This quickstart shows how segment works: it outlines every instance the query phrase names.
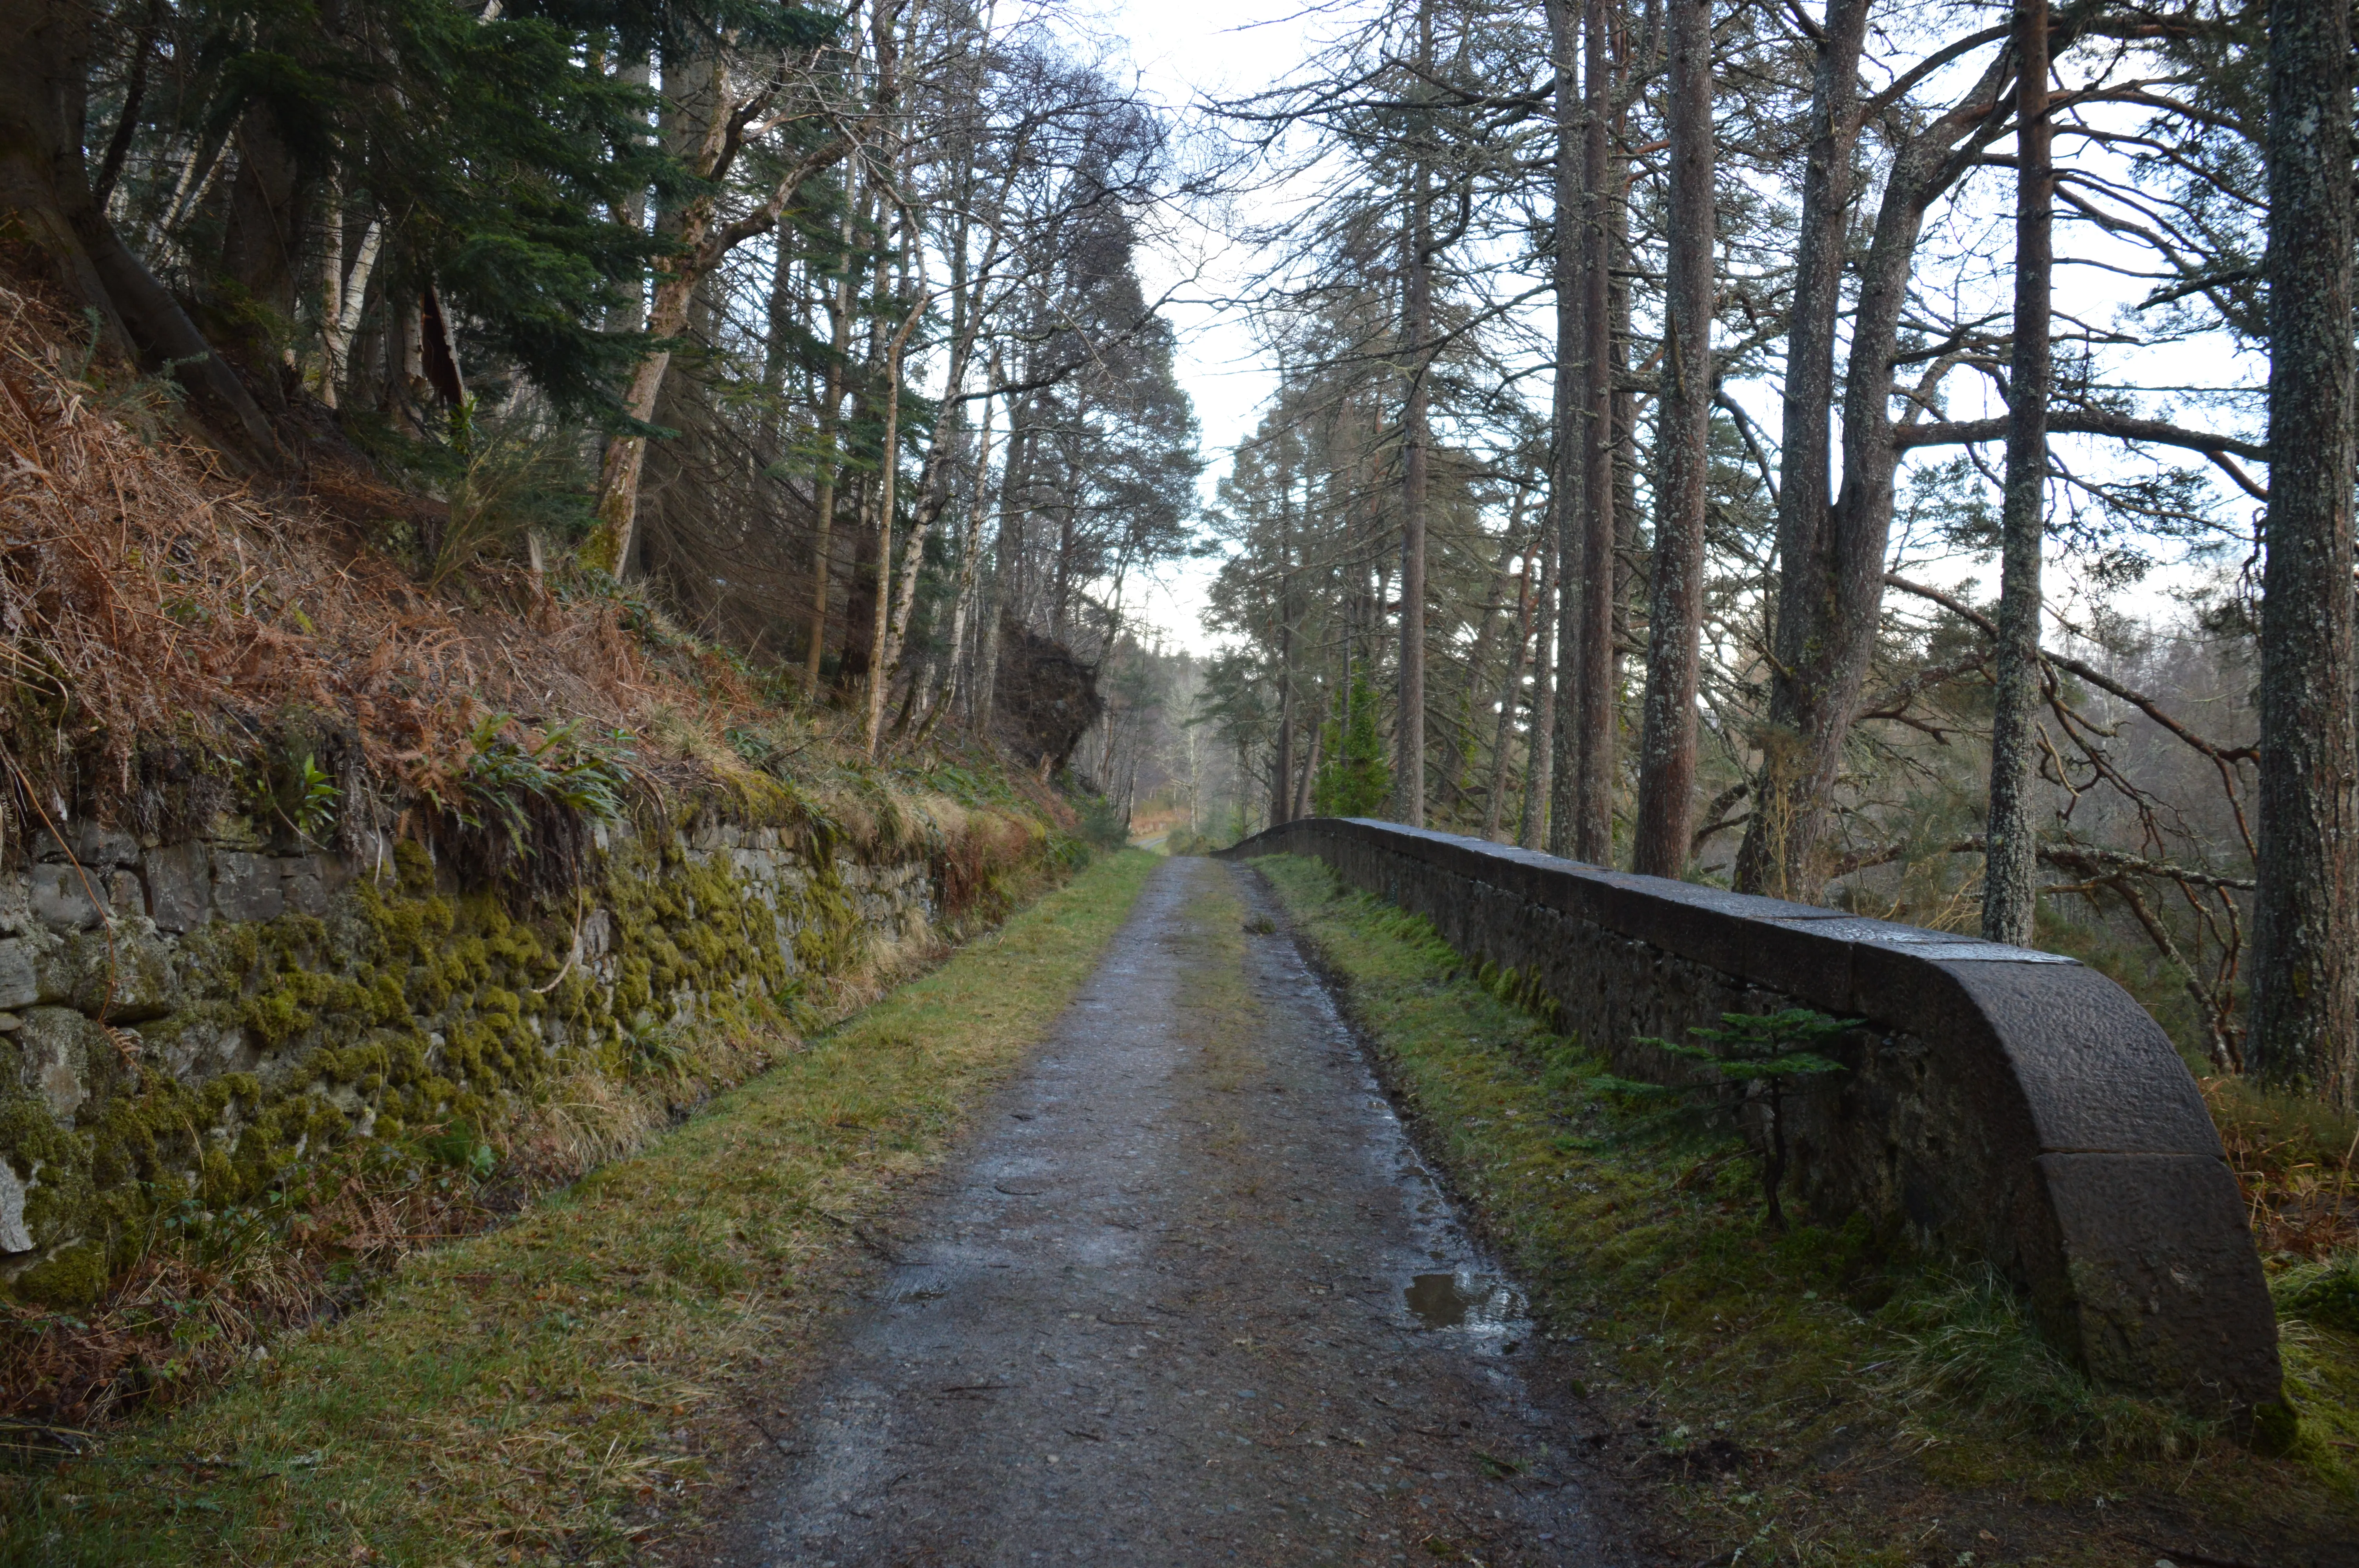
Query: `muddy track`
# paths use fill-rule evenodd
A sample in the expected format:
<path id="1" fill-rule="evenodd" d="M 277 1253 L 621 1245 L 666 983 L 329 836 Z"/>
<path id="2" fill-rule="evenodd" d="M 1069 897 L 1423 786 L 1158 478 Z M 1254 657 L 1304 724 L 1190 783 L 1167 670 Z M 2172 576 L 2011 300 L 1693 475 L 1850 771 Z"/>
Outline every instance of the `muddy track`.
<path id="1" fill-rule="evenodd" d="M 1066 1563 L 1334 1564 L 1475 1560 L 1489 1565 L 1636 1563 L 1579 1464 L 1587 1425 L 1520 1318 L 1520 1299 L 1474 1249 L 1386 1101 L 1357 1044 L 1248 872 L 1189 858 L 1160 868 L 1082 994 L 904 1224 L 881 1286 L 847 1321 L 819 1371 L 780 1399 L 792 1416 L 723 1541 L 718 1561 L 801 1568 Z"/>

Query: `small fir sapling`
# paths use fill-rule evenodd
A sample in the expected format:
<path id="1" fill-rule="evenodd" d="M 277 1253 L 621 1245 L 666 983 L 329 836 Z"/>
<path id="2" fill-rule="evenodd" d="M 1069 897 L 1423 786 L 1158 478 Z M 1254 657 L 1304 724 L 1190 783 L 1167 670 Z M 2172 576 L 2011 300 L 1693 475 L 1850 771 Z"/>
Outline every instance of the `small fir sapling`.
<path id="1" fill-rule="evenodd" d="M 1862 1022 L 1838 1019 L 1809 1009 L 1789 1009 L 1768 1014 L 1723 1013 L 1723 1028 L 1691 1028 L 1690 1033 L 1704 1044 L 1690 1045 L 1655 1037 L 1638 1036 L 1637 1041 L 1709 1067 L 1717 1077 L 1701 1084 L 1662 1086 L 1608 1077 L 1592 1081 L 1639 1098 L 1673 1100 L 1686 1110 L 1699 1097 L 1710 1097 L 1710 1104 L 1699 1108 L 1707 1115 L 1734 1117 L 1749 1102 L 1758 1101 L 1766 1108 L 1769 1142 L 1762 1171 L 1766 1219 L 1772 1231 L 1787 1229 L 1779 1195 L 1788 1159 L 1782 1115 L 1789 1080 L 1817 1077 L 1845 1070 L 1843 1065 L 1819 1052 Z"/>

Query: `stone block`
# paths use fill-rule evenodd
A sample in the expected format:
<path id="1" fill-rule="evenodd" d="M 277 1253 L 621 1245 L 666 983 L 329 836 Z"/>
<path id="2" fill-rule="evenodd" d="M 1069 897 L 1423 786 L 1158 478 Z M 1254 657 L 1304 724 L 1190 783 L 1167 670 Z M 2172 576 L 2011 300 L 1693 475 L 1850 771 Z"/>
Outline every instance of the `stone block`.
<path id="1" fill-rule="evenodd" d="M 1862 1011 L 1914 1032 L 1947 1052 L 1962 1054 L 2015 1087 L 2038 1150 L 2223 1156 L 2217 1131 L 2188 1070 L 2166 1033 L 2127 993 L 2106 977 L 2077 964 L 1918 958 L 1905 947 L 1860 945 L 1854 955 Z"/>
<path id="2" fill-rule="evenodd" d="M 316 856 L 278 858 L 274 862 L 279 871 L 284 905 L 288 911 L 315 916 L 326 915 L 333 892 L 328 868 L 323 864 L 329 857 Z"/>
<path id="3" fill-rule="evenodd" d="M 41 1000 L 35 950 L 29 943 L 20 937 L 0 941 L 0 1010 L 14 1011 L 31 1006 Z"/>
<path id="4" fill-rule="evenodd" d="M 72 1009 L 46 1006 L 32 1008 L 24 1014 L 25 1024 L 16 1037 L 23 1090 L 39 1098 L 60 1123 L 70 1124 L 82 1106 L 92 1097 L 96 1067 L 103 1065 L 103 1057 L 93 1063 L 92 1050 L 110 1051 L 113 1044 L 103 1030 Z"/>
<path id="5" fill-rule="evenodd" d="M 136 836 L 85 820 L 67 826 L 63 841 L 46 828 L 34 835 L 32 857 L 37 862 L 57 864 L 78 862 L 93 872 L 137 864 L 141 849 Z"/>
<path id="6" fill-rule="evenodd" d="M 182 991 L 168 946 L 148 921 L 120 921 L 112 931 L 92 931 L 71 935 L 38 964 L 43 1000 L 64 1002 L 83 1013 L 114 1024 L 134 1023 L 163 1016 L 181 1005 Z"/>
<path id="7" fill-rule="evenodd" d="M 226 1072 L 253 1070 L 260 1060 L 242 1029 L 234 1025 L 216 1026 L 194 1020 L 180 1019 L 168 1022 L 147 1032 L 147 1047 L 154 1065 L 186 1087 L 196 1087 Z"/>
<path id="8" fill-rule="evenodd" d="M 38 927 L 31 906 L 30 883 L 26 876 L 0 871 L 0 933 L 19 936 Z"/>
<path id="9" fill-rule="evenodd" d="M 259 851 L 266 847 L 266 838 L 249 817 L 224 812 L 217 814 L 201 837 L 215 848 Z"/>
<path id="10" fill-rule="evenodd" d="M 2066 1277 L 2035 1281 L 2035 1294 L 2052 1334 L 2077 1347 L 2089 1372 L 2103 1382 L 2133 1389 L 2175 1389 L 2203 1408 L 2234 1410 L 2268 1404 L 2281 1397 L 2275 1317 L 2234 1180 L 2223 1159 L 2180 1155 L 2058 1154 L 2037 1162 Z"/>
<path id="11" fill-rule="evenodd" d="M 36 1250 L 36 1243 L 26 1224 L 25 1205 L 27 1194 L 25 1181 L 19 1178 L 7 1158 L 0 1157 L 0 1254 L 22 1254 Z"/>
<path id="12" fill-rule="evenodd" d="M 149 914 L 160 930 L 180 935 L 203 925 L 211 911 L 211 859 L 208 848 L 201 839 L 148 849 L 143 858 Z"/>
<path id="13" fill-rule="evenodd" d="M 136 867 L 141 856 L 141 844 L 136 835 L 86 821 L 73 829 L 77 841 L 77 851 L 82 861 L 86 867 L 118 869 Z"/>
<path id="14" fill-rule="evenodd" d="M 63 932 L 89 929 L 102 924 L 101 910 L 90 894 L 97 885 L 96 880 L 79 868 L 68 863 L 42 863 L 35 865 L 30 871 L 30 908 L 35 919 L 50 930 Z"/>
<path id="15" fill-rule="evenodd" d="M 227 920 L 252 921 L 272 919 L 285 913 L 286 901 L 281 874 L 275 860 L 248 851 L 218 849 L 212 855 L 213 913 Z"/>

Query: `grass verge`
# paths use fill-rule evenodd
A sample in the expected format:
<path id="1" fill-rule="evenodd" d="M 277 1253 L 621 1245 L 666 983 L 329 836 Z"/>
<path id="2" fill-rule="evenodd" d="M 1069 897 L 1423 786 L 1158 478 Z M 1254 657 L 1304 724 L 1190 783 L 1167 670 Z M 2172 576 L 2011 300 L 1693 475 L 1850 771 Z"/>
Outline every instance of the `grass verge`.
<path id="1" fill-rule="evenodd" d="M 246 1376 L 169 1418 L 131 1427 L 91 1455 L 0 1473 L 0 1563 L 69 1565 L 141 1563 L 624 1563 L 689 1524 L 726 1454 L 762 1435 L 752 1390 L 796 1369 L 854 1272 L 869 1224 L 891 1207 L 896 1188 L 937 1161 L 973 1105 L 1019 1062 L 1086 978 L 1159 858 L 1130 850 L 1104 858 L 929 975 L 901 988 L 630 1158 L 602 1167 L 493 1232 L 412 1258 L 365 1308 L 274 1344 Z"/>
<path id="2" fill-rule="evenodd" d="M 1480 983 L 1426 921 L 1342 886 L 1319 861 L 1275 856 L 1256 862 L 1337 980 L 1426 1147 L 1531 1292 L 1543 1326 L 1584 1345 L 1601 1411 L 1614 1417 L 1607 1465 L 1652 1494 L 1680 1563 L 1929 1564 L 2359 1562 L 2359 1336 L 2333 1321 L 2355 1275 L 2313 1270 L 2279 1292 L 2290 1385 L 2304 1414 L 2299 1448 L 2286 1459 L 2259 1458 L 2171 1408 L 2093 1388 L 2049 1351 L 2004 1285 L 1880 1253 L 1863 1227 L 1769 1234 L 1761 1221 L 1757 1166 L 1737 1141 L 1647 1133 L 1661 1119 L 1597 1083 L 1603 1063 Z"/>

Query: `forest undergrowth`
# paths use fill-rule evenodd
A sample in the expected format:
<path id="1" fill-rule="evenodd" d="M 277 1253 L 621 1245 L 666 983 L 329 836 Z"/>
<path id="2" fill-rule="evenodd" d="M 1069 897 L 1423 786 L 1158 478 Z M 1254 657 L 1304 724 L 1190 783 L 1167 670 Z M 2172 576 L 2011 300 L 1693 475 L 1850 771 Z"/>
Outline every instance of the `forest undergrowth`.
<path id="1" fill-rule="evenodd" d="M 1583 1391 L 1612 1423 L 1593 1444 L 1604 1473 L 1659 1500 L 1668 1561 L 1806 1564 L 2359 1563 L 2359 1253 L 2303 1217 L 2346 1191 L 2289 1113 L 2241 1089 L 2211 1089 L 2268 1255 L 2299 1437 L 2289 1454 L 2264 1457 L 2182 1410 L 2091 1385 L 2042 1342 L 2013 1291 L 1984 1271 L 1956 1271 L 1879 1247 L 1864 1225 L 1772 1233 L 1763 1222 L 1756 1162 L 1736 1140 L 1666 1130 L 1656 1108 L 1612 1089 L 1602 1059 L 1496 993 L 1421 919 L 1343 887 L 1317 861 L 1277 856 L 1256 861 L 1348 1001 L 1424 1147 L 1528 1290 L 1542 1327 L 1578 1349 L 1594 1372 Z"/>
<path id="2" fill-rule="evenodd" d="M 462 828 L 484 813 L 484 775 L 500 758 L 521 755 L 549 770 L 592 758 L 620 779 L 625 807 L 671 815 L 704 797 L 756 802 L 813 818 L 857 847 L 897 836 L 896 796 L 975 795 L 996 767 L 954 734 L 936 731 L 920 757 L 879 768 L 859 741 L 857 714 L 807 700 L 797 672 L 694 634 L 651 600 L 567 560 L 542 570 L 485 559 L 429 589 L 437 541 L 490 522 L 468 515 L 463 482 L 451 502 L 396 484 L 355 448 L 323 448 L 300 481 L 271 484 L 230 473 L 217 455 L 177 433 L 170 384 L 110 362 L 37 289 L 0 270 L 0 435 L 17 461 L 0 481 L 0 508 L 9 520 L 0 586 L 9 697 L 0 736 L 12 784 L 40 812 L 88 813 L 148 833 L 205 827 L 216 811 L 255 811 L 266 822 L 356 849 L 372 834 Z M 1075 827 L 1071 809 L 1045 781 L 1011 775 L 995 793 L 1053 827 Z M 306 790 L 335 809 L 306 815 Z"/>

